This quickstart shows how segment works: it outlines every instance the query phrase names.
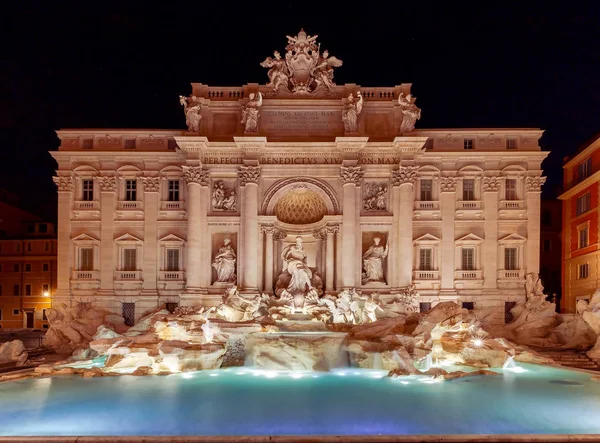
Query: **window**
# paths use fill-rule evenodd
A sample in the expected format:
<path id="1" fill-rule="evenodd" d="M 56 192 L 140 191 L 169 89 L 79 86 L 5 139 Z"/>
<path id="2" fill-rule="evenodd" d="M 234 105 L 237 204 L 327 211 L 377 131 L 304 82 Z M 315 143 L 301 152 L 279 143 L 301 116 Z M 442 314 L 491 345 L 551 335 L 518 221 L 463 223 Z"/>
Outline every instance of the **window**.
<path id="1" fill-rule="evenodd" d="M 49 270 L 49 265 L 48 263 L 44 263 L 43 266 L 43 272 L 48 272 Z"/>
<path id="2" fill-rule="evenodd" d="M 166 270 L 169 271 L 177 271 L 180 269 L 179 264 L 179 249 L 167 249 L 167 263 Z"/>
<path id="3" fill-rule="evenodd" d="M 20 296 L 20 285 L 18 284 L 14 284 L 13 287 L 13 296 Z"/>
<path id="4" fill-rule="evenodd" d="M 136 201 L 137 199 L 136 190 L 137 192 L 137 182 L 134 178 L 134 180 L 126 180 L 125 185 L 126 186 L 125 191 L 125 200 L 128 201 Z"/>
<path id="5" fill-rule="evenodd" d="M 0 272 L 3 272 L 3 266 L 4 265 L 0 264 Z"/>
<path id="6" fill-rule="evenodd" d="M 516 139 L 507 139 L 506 142 L 506 149 L 516 149 L 517 147 Z"/>
<path id="7" fill-rule="evenodd" d="M 464 179 L 463 182 L 463 200 L 466 201 L 470 201 L 475 200 L 474 185 L 475 180 L 473 179 Z"/>
<path id="8" fill-rule="evenodd" d="M 123 250 L 123 269 L 121 270 L 128 271 L 135 271 L 137 270 L 136 263 L 136 249 L 132 248 L 128 248 Z"/>
<path id="9" fill-rule="evenodd" d="M 20 268 L 19 264 L 14 264 L 13 267 L 13 272 L 20 272 Z"/>
<path id="10" fill-rule="evenodd" d="M 25 287 L 25 295 L 27 296 L 31 296 L 31 284 L 26 284 Z"/>
<path id="11" fill-rule="evenodd" d="M 169 180 L 168 183 L 168 201 L 179 201 L 179 197 L 180 181 L 178 180 Z"/>
<path id="12" fill-rule="evenodd" d="M 0 242 L 0 253 L 4 252 L 3 251 L 3 246 Z"/>
<path id="13" fill-rule="evenodd" d="M 84 179 L 82 182 L 82 200 L 85 201 L 93 201 L 94 197 L 93 190 L 93 180 L 91 179 Z"/>
<path id="14" fill-rule="evenodd" d="M 93 271 L 93 248 L 82 248 L 78 251 L 80 251 L 80 257 L 79 270 L 84 271 Z"/>
<path id="15" fill-rule="evenodd" d="M 545 239 L 543 242 L 543 251 L 546 252 L 550 252 L 552 249 L 552 241 L 549 239 Z"/>
<path id="16" fill-rule="evenodd" d="M 505 183 L 505 200 L 516 200 L 518 199 L 517 194 L 517 180 L 515 179 L 507 179 Z"/>
<path id="17" fill-rule="evenodd" d="M 431 270 L 433 269 L 432 262 L 432 249 L 420 249 L 419 252 L 419 270 Z"/>
<path id="18" fill-rule="evenodd" d="M 93 139 L 89 138 L 91 139 L 83 139 L 82 144 L 82 148 L 85 149 L 92 149 L 93 147 Z"/>
<path id="19" fill-rule="evenodd" d="M 430 179 L 424 179 L 420 181 L 420 200 L 423 201 L 431 201 L 433 200 L 432 195 L 432 180 Z"/>
<path id="20" fill-rule="evenodd" d="M 47 224 L 45 223 L 41 223 L 40 225 L 39 223 L 39 228 L 38 228 L 40 233 L 47 233 Z"/>
<path id="21" fill-rule="evenodd" d="M 18 316 L 20 312 L 19 309 L 13 309 L 13 315 Z"/>
<path id="22" fill-rule="evenodd" d="M 45 250 L 45 252 L 49 252 L 49 242 L 45 242 L 44 248 Z"/>
<path id="23" fill-rule="evenodd" d="M 31 264 L 25 264 L 25 272 L 31 272 Z"/>
<path id="24" fill-rule="evenodd" d="M 552 226 L 552 212 L 548 210 L 544 210 L 542 216 L 542 224 L 546 226 Z"/>
<path id="25" fill-rule="evenodd" d="M 0 320 L 2 320 L 2 311 L 0 308 Z"/>
<path id="26" fill-rule="evenodd" d="M 28 234 L 29 233 L 34 233 L 35 231 L 35 225 L 33 224 L 29 224 L 27 227 Z"/>
<path id="27" fill-rule="evenodd" d="M 4 286 L 0 285 L 0 296 L 4 295 L 3 294 L 3 287 Z"/>
<path id="28" fill-rule="evenodd" d="M 504 251 L 505 251 L 504 258 L 504 269 L 507 270 L 517 270 L 518 268 L 517 257 L 518 249 L 516 248 L 505 248 Z"/>
<path id="29" fill-rule="evenodd" d="M 583 180 L 588 177 L 591 173 L 591 158 L 589 158 L 584 161 L 578 165 L 577 170 L 577 177 L 579 181 Z"/>
<path id="30" fill-rule="evenodd" d="M 22 244 L 18 243 L 16 245 L 16 252 L 19 253 L 21 252 L 21 245 Z"/>
<path id="31" fill-rule="evenodd" d="M 590 192 L 587 193 L 577 198 L 576 216 L 577 215 L 578 216 L 590 210 L 591 202 Z"/>
<path id="32" fill-rule="evenodd" d="M 474 308 L 474 302 L 462 302 L 462 308 L 464 309 L 473 310 Z"/>
<path id="33" fill-rule="evenodd" d="M 589 264 L 587 263 L 579 265 L 578 264 L 578 269 L 577 276 L 578 274 L 578 279 L 584 279 L 589 277 Z"/>
<path id="34" fill-rule="evenodd" d="M 49 284 L 46 283 L 42 285 L 42 292 L 45 296 L 46 293 L 49 293 Z"/>
<path id="35" fill-rule="evenodd" d="M 431 308 L 431 302 L 420 302 L 419 305 L 419 312 L 425 312 L 430 310 Z"/>
<path id="36" fill-rule="evenodd" d="M 463 144 L 464 149 L 467 150 L 472 150 L 473 148 L 473 139 L 464 139 Z"/>
<path id="37" fill-rule="evenodd" d="M 462 270 L 473 270 L 475 269 L 474 262 L 474 252 L 475 252 L 474 248 L 463 248 L 462 251 Z"/>
<path id="38" fill-rule="evenodd" d="M 43 310 L 43 320 L 46 321 L 47 321 L 47 316 L 46 311 L 48 310 L 44 309 Z"/>
<path id="39" fill-rule="evenodd" d="M 579 248 L 584 248 L 588 246 L 589 244 L 589 230 L 588 226 L 586 226 L 580 229 L 579 228 L 578 237 L 578 242 Z"/>
<path id="40" fill-rule="evenodd" d="M 128 139 L 124 140 L 124 148 L 127 149 L 135 149 L 136 145 L 136 140 L 134 139 Z"/>
<path id="41" fill-rule="evenodd" d="M 31 242 L 27 242 L 27 252 L 31 252 L 32 250 L 32 246 Z"/>
<path id="42" fill-rule="evenodd" d="M 133 326 L 135 322 L 135 303 L 123 303 L 122 306 L 122 317 L 123 315 L 125 325 L 129 326 Z"/>

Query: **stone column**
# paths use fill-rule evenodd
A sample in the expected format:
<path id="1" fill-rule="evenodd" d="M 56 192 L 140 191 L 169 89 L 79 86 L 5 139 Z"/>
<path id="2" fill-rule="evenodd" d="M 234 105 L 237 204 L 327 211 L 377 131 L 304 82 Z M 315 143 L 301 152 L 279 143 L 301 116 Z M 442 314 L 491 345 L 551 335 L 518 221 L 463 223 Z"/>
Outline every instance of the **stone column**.
<path id="1" fill-rule="evenodd" d="M 264 289 L 266 293 L 270 295 L 273 294 L 273 289 L 274 283 L 273 279 L 274 259 L 274 249 L 273 236 L 276 229 L 271 225 L 263 225 L 261 228 L 263 234 L 265 238 L 265 262 L 264 285 Z"/>
<path id="2" fill-rule="evenodd" d="M 483 289 L 494 289 L 497 287 L 498 269 L 498 192 L 502 179 L 499 177 L 484 177 L 482 183 L 483 199 L 484 233 L 484 239 L 482 245 L 482 257 L 481 261 L 483 268 L 483 276 L 484 280 L 483 285 Z"/>
<path id="3" fill-rule="evenodd" d="M 459 177 L 440 177 L 440 198 L 442 225 L 441 252 L 440 258 L 441 280 L 441 291 L 454 292 L 455 252 L 455 222 L 456 200 L 456 188 L 459 181 Z"/>
<path id="4" fill-rule="evenodd" d="M 102 176 L 96 178 L 101 195 L 100 200 L 101 218 L 100 251 L 100 286 L 99 295 L 114 295 L 114 272 L 117 266 L 118 261 L 114 256 L 114 221 L 116 206 L 117 179 L 113 176 Z"/>
<path id="5" fill-rule="evenodd" d="M 203 226 L 202 220 L 206 220 L 207 207 L 202 204 L 201 188 L 209 185 L 209 173 L 200 166 L 183 166 L 184 178 L 187 184 L 187 253 L 186 276 L 186 288 L 183 295 L 188 295 L 201 294 L 206 292 L 206 287 L 203 287 L 203 272 L 202 267 L 203 259 L 202 255 L 208 253 L 203 250 L 203 236 L 207 236 L 207 226 Z M 193 300 L 189 300 L 193 306 Z"/>
<path id="6" fill-rule="evenodd" d="M 357 262 L 356 246 L 357 238 L 356 234 L 358 222 L 357 216 L 356 191 L 364 173 L 359 166 L 349 166 L 347 167 L 341 166 L 341 177 L 343 184 L 343 200 L 342 233 L 341 237 L 342 245 L 342 286 L 345 288 L 351 288 L 356 286 Z"/>
<path id="7" fill-rule="evenodd" d="M 158 259 L 158 252 L 157 248 L 158 238 L 157 219 L 159 203 L 160 177 L 142 177 L 142 181 L 144 192 L 144 232 L 143 263 L 142 267 L 143 273 L 143 295 L 157 295 Z"/>
<path id="8" fill-rule="evenodd" d="M 58 214 L 57 237 L 57 275 L 56 290 L 52 297 L 53 306 L 63 303 L 69 305 L 70 293 L 70 272 L 74 265 L 74 257 L 71 257 L 71 246 L 70 242 L 71 232 L 71 220 L 74 184 L 73 177 L 57 176 L 52 178 L 57 187 L 58 195 Z"/>
<path id="9" fill-rule="evenodd" d="M 396 240 L 394 245 L 398 250 L 396 255 L 397 259 L 396 280 L 396 287 L 407 287 L 412 283 L 413 260 L 413 216 L 414 194 L 414 185 L 417 179 L 418 166 L 404 166 L 400 165 L 399 169 L 392 172 L 392 184 L 394 188 L 394 196 L 398 201 L 393 210 L 400 211 L 397 218 L 398 223 L 395 228 Z"/>
<path id="10" fill-rule="evenodd" d="M 539 273 L 540 230 L 541 194 L 541 188 L 546 181 L 546 177 L 538 176 L 530 176 L 525 178 L 526 201 L 527 219 L 527 232 L 526 255 L 526 266 L 525 273 L 527 274 L 532 272 Z"/>
<path id="11" fill-rule="evenodd" d="M 325 271 L 326 285 L 326 292 L 334 292 L 335 259 L 335 237 L 339 230 L 339 228 L 336 224 L 336 226 L 326 226 L 326 233 L 327 236 L 326 241 L 326 267 Z"/>
<path id="12" fill-rule="evenodd" d="M 320 275 L 322 276 L 324 275 L 323 268 L 323 242 L 326 238 L 326 230 L 319 230 L 313 233 L 316 240 L 316 256 L 315 265 Z"/>
<path id="13" fill-rule="evenodd" d="M 274 259 L 275 281 L 279 276 L 279 272 L 284 270 L 278 268 L 283 265 L 280 259 L 283 249 L 283 241 L 287 236 L 287 232 L 279 229 L 275 229 L 274 236 L 273 236 L 275 243 L 277 247 L 274 253 Z"/>
<path id="14" fill-rule="evenodd" d="M 256 255 L 259 249 L 258 234 L 258 185 L 261 176 L 260 171 L 260 166 L 241 166 L 239 172 L 239 179 L 242 190 L 242 202 L 243 206 L 242 215 L 242 233 L 244 247 L 243 260 L 244 271 L 242 275 L 242 289 L 246 292 L 258 292 L 258 263 Z"/>

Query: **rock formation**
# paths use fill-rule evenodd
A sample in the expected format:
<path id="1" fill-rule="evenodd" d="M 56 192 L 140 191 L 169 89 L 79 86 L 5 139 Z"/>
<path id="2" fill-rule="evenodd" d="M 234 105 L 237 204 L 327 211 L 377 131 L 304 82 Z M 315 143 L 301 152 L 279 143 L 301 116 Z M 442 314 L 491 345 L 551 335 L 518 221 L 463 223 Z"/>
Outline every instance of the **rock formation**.
<path id="1" fill-rule="evenodd" d="M 23 366 L 28 358 L 28 354 L 23 344 L 20 340 L 15 340 L 7 342 L 0 345 L 0 364 L 10 363 L 14 362 L 18 366 Z"/>

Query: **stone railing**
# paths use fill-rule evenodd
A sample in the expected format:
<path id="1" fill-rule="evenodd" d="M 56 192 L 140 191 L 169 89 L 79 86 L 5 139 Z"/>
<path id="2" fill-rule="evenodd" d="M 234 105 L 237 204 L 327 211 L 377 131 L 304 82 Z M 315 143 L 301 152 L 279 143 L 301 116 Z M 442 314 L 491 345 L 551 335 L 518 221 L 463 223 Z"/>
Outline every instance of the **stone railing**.
<path id="1" fill-rule="evenodd" d="M 184 271 L 178 270 L 180 271 L 160 271 L 159 274 L 159 280 L 164 281 L 180 281 L 184 280 Z"/>
<path id="2" fill-rule="evenodd" d="M 100 202 L 95 200 L 91 201 L 75 201 L 74 204 L 74 209 L 77 210 L 99 210 L 100 208 Z"/>
<path id="3" fill-rule="evenodd" d="M 184 202 L 180 201 L 161 201 L 161 210 L 165 211 L 176 210 L 183 210 L 184 208 Z"/>
<path id="4" fill-rule="evenodd" d="M 115 271 L 114 274 L 114 279 L 116 280 L 120 280 L 135 281 L 142 280 L 142 271 Z"/>
<path id="5" fill-rule="evenodd" d="M 455 271 L 455 277 L 454 275 L 455 280 L 478 280 L 482 279 L 482 270 L 459 270 Z"/>
<path id="6" fill-rule="evenodd" d="M 439 271 L 437 270 L 415 270 L 417 271 L 413 271 L 413 280 L 439 280 Z"/>
<path id="7" fill-rule="evenodd" d="M 481 201 L 474 200 L 472 201 L 457 201 L 457 208 L 463 210 L 477 210 L 481 209 Z"/>
<path id="8" fill-rule="evenodd" d="M 415 201 L 414 208 L 418 210 L 439 210 L 439 201 Z"/>
<path id="9" fill-rule="evenodd" d="M 361 94 L 365 100 L 385 100 L 385 101 L 397 99 L 399 91 L 394 87 L 390 87 L 386 88 L 384 87 L 382 88 L 361 88 Z"/>
<path id="10" fill-rule="evenodd" d="M 119 201 L 117 207 L 118 210 L 142 210 L 143 208 L 143 202 L 141 201 Z"/>
<path id="11" fill-rule="evenodd" d="M 503 200 L 499 202 L 499 208 L 502 209 L 524 209 L 525 207 L 525 202 L 522 200 Z"/>
<path id="12" fill-rule="evenodd" d="M 100 278 L 100 272 L 97 270 L 86 271 L 82 270 L 72 270 L 71 275 L 71 279 L 74 280 L 99 280 Z"/>
<path id="13" fill-rule="evenodd" d="M 242 87 L 208 87 L 207 89 L 206 98 L 213 100 L 231 100 L 240 99 L 244 98 L 244 92 Z"/>
<path id="14" fill-rule="evenodd" d="M 499 270 L 498 273 L 498 279 L 524 279 L 524 270 Z"/>

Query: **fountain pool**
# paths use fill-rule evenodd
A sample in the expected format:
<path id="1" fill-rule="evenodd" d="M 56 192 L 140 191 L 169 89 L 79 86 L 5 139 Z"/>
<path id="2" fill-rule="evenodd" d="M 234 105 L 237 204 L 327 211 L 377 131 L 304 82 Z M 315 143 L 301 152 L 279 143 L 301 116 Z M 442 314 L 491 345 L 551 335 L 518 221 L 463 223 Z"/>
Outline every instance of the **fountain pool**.
<path id="1" fill-rule="evenodd" d="M 384 371 L 347 368 L 328 372 L 279 372 L 251 369 L 243 367 L 160 376 L 121 376 L 86 379 L 73 376 L 31 379 L 0 384 L 0 436 L 187 435 L 396 435 L 425 434 L 600 434 L 600 383 L 593 381 L 589 374 L 542 366 L 520 365 L 524 371 L 498 370 L 502 376 L 478 376 L 442 381 L 419 375 L 389 379 Z"/>

